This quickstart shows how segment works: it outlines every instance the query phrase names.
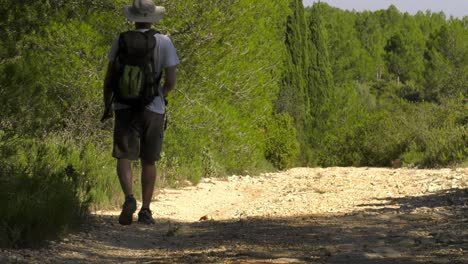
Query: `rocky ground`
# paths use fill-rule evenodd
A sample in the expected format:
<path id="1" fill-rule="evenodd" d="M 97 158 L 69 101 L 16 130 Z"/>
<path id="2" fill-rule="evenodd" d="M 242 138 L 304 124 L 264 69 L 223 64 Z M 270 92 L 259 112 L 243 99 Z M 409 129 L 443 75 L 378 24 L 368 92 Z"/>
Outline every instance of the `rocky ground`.
<path id="1" fill-rule="evenodd" d="M 285 172 L 265 174 L 257 177 L 233 176 L 226 179 L 204 179 L 199 185 L 176 189 L 162 189 L 155 197 L 152 210 L 158 223 L 152 227 L 135 223 L 130 226 L 121 226 L 117 223 L 118 211 L 96 212 L 81 231 L 73 233 L 60 241 L 51 241 L 47 247 L 34 250 L 0 250 L 0 263 L 348 263 L 353 264 L 378 263 L 440 263 L 455 264 L 468 263 L 468 168 L 431 170 L 365 168 L 297 168 Z"/>

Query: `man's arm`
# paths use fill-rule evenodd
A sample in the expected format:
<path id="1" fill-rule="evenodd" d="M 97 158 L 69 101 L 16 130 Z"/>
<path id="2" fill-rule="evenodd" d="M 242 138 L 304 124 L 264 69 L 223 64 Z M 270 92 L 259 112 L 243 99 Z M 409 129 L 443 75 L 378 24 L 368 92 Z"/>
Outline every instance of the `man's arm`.
<path id="1" fill-rule="evenodd" d="M 169 92 L 173 90 L 176 84 L 176 66 L 171 66 L 173 67 L 169 67 L 165 68 L 165 74 L 163 90 L 163 96 L 166 97 L 168 96 Z"/>
<path id="2" fill-rule="evenodd" d="M 111 83 L 113 71 L 113 61 L 109 61 L 108 65 L 105 79 L 103 89 L 104 87 L 103 93 L 104 105 L 105 107 L 110 105 L 111 104 L 112 96 L 112 83 Z"/>
<path id="3" fill-rule="evenodd" d="M 103 87 L 103 94 L 104 112 L 101 119 L 101 122 L 103 122 L 107 119 L 112 117 L 112 96 L 113 90 L 112 86 L 113 70 L 113 61 L 109 61 Z"/>

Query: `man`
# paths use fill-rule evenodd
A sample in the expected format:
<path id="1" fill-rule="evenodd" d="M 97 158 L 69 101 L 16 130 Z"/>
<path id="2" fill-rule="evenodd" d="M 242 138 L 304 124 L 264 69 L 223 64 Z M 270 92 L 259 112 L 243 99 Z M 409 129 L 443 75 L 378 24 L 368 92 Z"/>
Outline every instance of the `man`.
<path id="1" fill-rule="evenodd" d="M 125 200 L 118 222 L 123 225 L 130 225 L 133 219 L 133 215 L 137 208 L 136 202 L 132 190 L 132 178 L 131 161 L 141 159 L 142 206 L 138 214 L 138 222 L 145 224 L 155 224 L 150 207 L 155 184 L 156 172 L 155 164 L 160 158 L 164 130 L 165 98 L 176 85 L 176 65 L 180 64 L 174 45 L 167 36 L 157 33 L 153 35 L 156 40 L 154 51 L 154 71 L 157 77 L 164 71 L 164 86 L 157 84 L 158 90 L 157 96 L 147 105 L 137 110 L 125 104 L 114 102 L 113 106 L 115 113 L 113 156 L 117 159 L 117 172 L 121 186 L 125 196 Z M 146 32 L 151 29 L 152 24 L 160 20 L 164 15 L 165 9 L 154 4 L 152 0 L 134 0 L 133 5 L 124 7 L 124 16 L 135 24 L 135 31 Z M 104 84 L 104 101 L 105 107 L 103 120 L 112 116 L 112 109 L 113 94 L 115 82 L 112 81 L 116 74 L 114 64 L 119 54 L 119 48 L 121 44 L 118 36 L 113 43 L 109 56 L 108 70 Z"/>

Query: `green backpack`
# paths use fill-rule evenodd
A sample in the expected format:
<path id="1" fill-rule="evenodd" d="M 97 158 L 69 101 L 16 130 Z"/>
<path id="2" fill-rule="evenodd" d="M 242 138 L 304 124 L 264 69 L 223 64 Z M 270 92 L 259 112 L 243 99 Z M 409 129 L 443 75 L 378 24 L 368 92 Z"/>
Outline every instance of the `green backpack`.
<path id="1" fill-rule="evenodd" d="M 129 31 L 121 33 L 119 39 L 119 46 L 117 55 L 114 66 L 115 77 L 113 86 L 114 88 L 114 97 L 116 102 L 131 106 L 133 108 L 145 109 L 143 108 L 151 103 L 158 94 L 158 89 L 161 77 L 161 73 L 157 78 L 154 63 L 154 50 L 156 46 L 156 38 L 153 36 L 158 32 L 152 29 L 145 32 L 133 31 Z"/>

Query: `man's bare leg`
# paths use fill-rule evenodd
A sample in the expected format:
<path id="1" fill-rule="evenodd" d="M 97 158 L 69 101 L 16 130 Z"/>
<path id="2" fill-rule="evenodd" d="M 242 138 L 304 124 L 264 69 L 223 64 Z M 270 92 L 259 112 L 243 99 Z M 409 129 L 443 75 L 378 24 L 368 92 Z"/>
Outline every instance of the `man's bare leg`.
<path id="1" fill-rule="evenodd" d="M 152 213 L 150 209 L 150 205 L 153 195 L 156 176 L 156 171 L 155 162 L 150 162 L 142 160 L 141 162 L 142 166 L 141 182 L 142 186 L 142 206 L 140 211 L 138 214 L 138 222 L 145 224 L 154 224 L 155 222 L 152 216 Z"/>
<path id="2" fill-rule="evenodd" d="M 117 172 L 120 183 L 121 186 L 125 196 L 126 197 L 133 195 L 132 186 L 132 178 L 131 161 L 126 159 L 118 159 L 117 164 Z"/>
<path id="3" fill-rule="evenodd" d="M 156 175 L 156 169 L 155 162 L 150 162 L 142 160 L 141 162 L 142 168 L 141 180 L 142 188 L 142 208 L 149 209 L 150 209 L 150 205 L 152 198 L 154 190 Z"/>

